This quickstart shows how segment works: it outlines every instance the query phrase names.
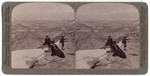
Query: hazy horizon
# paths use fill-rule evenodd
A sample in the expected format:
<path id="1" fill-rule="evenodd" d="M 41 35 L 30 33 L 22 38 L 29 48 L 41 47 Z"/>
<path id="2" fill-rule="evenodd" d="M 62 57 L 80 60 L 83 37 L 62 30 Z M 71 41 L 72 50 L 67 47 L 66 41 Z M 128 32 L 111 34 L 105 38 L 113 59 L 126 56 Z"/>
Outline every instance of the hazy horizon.
<path id="1" fill-rule="evenodd" d="M 106 20 L 120 20 L 118 21 L 125 20 L 138 20 L 139 18 L 139 13 L 137 9 L 137 8 L 132 5 L 121 3 L 92 3 L 90 4 L 86 4 L 79 7 L 77 11 L 76 16 L 78 20 L 89 20 L 93 21 L 95 20 L 99 21 Z"/>
<path id="2" fill-rule="evenodd" d="M 78 20 L 97 21 L 109 20 L 107 21 L 116 20 L 122 21 L 131 20 L 138 20 L 139 18 L 139 13 L 136 7 L 133 6 L 128 4 L 120 3 L 93 3 L 87 4 L 80 6 L 77 10 L 77 12 L 74 12 L 73 8 L 70 6 L 66 4 L 58 3 L 24 3 L 19 5 L 18 5 L 13 9 L 12 14 L 12 21 L 15 20 L 24 21 L 47 20 L 74 20 L 75 17 L 75 15 Z"/>
<path id="3" fill-rule="evenodd" d="M 24 3 L 19 5 L 18 5 L 13 9 L 12 14 L 12 21 L 15 20 L 25 21 L 36 20 L 70 20 L 74 19 L 74 10 L 68 5 L 60 3 Z"/>

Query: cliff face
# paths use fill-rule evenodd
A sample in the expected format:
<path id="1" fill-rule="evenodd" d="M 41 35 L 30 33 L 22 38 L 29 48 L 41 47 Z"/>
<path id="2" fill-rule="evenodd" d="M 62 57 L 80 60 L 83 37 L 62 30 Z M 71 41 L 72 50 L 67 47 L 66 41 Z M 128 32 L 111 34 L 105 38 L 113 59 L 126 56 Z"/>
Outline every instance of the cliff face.
<path id="1" fill-rule="evenodd" d="M 76 41 L 77 48 L 76 46 L 77 50 L 93 49 L 97 49 L 103 47 L 104 47 L 105 44 L 107 40 L 108 36 L 112 36 L 111 37 L 118 42 L 119 39 L 119 42 L 122 38 L 122 36 L 128 34 L 128 33 L 137 32 L 139 31 L 139 25 L 137 23 L 130 21 L 109 21 L 97 22 L 85 21 L 81 21 L 77 23 L 76 27 L 78 27 L 77 31 L 76 32 L 76 37 L 77 43 Z"/>
<path id="2" fill-rule="evenodd" d="M 63 35 L 64 33 L 68 40 L 65 41 L 71 40 L 69 39 L 74 36 L 70 36 L 71 33 L 69 33 L 75 30 L 73 30 L 74 26 L 74 21 L 43 21 L 45 22 L 41 21 L 36 22 L 32 21 L 34 22 L 28 22 L 24 21 L 26 22 L 14 22 L 12 25 L 12 48 L 13 52 L 14 50 L 31 49 L 35 49 L 41 46 L 43 43 L 45 39 L 46 35 L 47 35 L 52 39 L 50 40 L 58 41 L 61 37 L 62 33 Z"/>
<path id="3" fill-rule="evenodd" d="M 12 27 L 12 64 L 13 68 L 28 68 L 32 66 L 33 65 L 32 69 L 33 68 L 74 68 L 75 66 L 75 46 L 74 23 L 69 21 L 65 21 L 51 22 L 40 23 L 40 21 L 38 22 L 18 22 L 13 24 Z M 43 43 L 45 39 L 46 35 L 48 35 L 54 42 L 58 42 L 60 39 L 63 33 L 64 36 L 65 34 L 65 46 L 63 51 L 65 55 L 65 58 L 63 59 L 56 56 L 51 56 L 51 53 L 44 53 L 45 49 L 40 48 L 40 47 Z M 57 46 L 61 48 L 61 44 Z"/>
<path id="4" fill-rule="evenodd" d="M 112 57 L 112 53 L 107 53 L 107 57 L 101 60 L 100 60 L 99 64 L 94 68 L 97 69 L 132 69 L 139 68 L 139 56 L 140 58 L 139 51 L 139 40 L 140 35 L 139 30 L 139 26 L 137 22 L 131 22 L 133 21 L 125 22 L 117 21 L 99 22 L 94 22 L 86 21 L 84 22 L 79 22 L 77 26 L 77 27 L 81 27 L 77 30 L 76 39 L 77 37 L 77 51 L 80 50 L 80 51 L 84 50 L 93 49 L 98 49 L 104 47 L 105 44 L 107 40 L 108 36 L 111 36 L 117 43 L 121 41 L 122 41 L 124 35 L 126 35 L 128 40 L 127 41 L 127 51 L 124 51 L 123 49 L 123 45 L 120 47 L 125 53 L 127 55 L 127 59 L 123 59 L 119 57 Z M 90 67 L 92 67 L 95 62 L 99 60 L 95 59 L 94 60 L 90 60 L 87 62 Z"/>
<path id="5" fill-rule="evenodd" d="M 17 50 L 20 51 L 23 49 L 25 49 L 29 51 L 28 49 L 32 50 L 33 49 L 41 50 L 42 52 L 42 49 L 36 49 L 43 44 L 45 36 L 48 35 L 49 35 L 50 38 L 56 42 L 57 41 L 61 39 L 62 34 L 65 35 L 65 44 L 64 51 L 66 58 L 59 61 L 57 61 L 50 63 L 46 63 L 47 61 L 41 59 L 39 62 L 40 65 L 35 66 L 34 68 L 45 68 L 43 67 L 52 68 L 74 68 L 75 66 L 75 51 L 82 50 L 94 49 L 98 49 L 102 48 L 105 44 L 107 40 L 108 36 L 110 36 L 119 43 L 122 39 L 122 35 L 127 35 L 128 40 L 127 47 L 127 51 L 123 51 L 126 53 L 127 57 L 128 58 L 122 61 L 116 61 L 120 59 L 118 58 L 111 58 L 112 54 L 109 54 L 107 55 L 109 59 L 113 61 L 112 62 L 104 59 L 100 65 L 94 68 L 98 69 L 100 68 L 102 69 L 109 68 L 116 69 L 114 68 L 119 68 L 121 67 L 122 69 L 127 68 L 138 68 L 139 62 L 138 63 L 139 59 L 139 29 L 138 24 L 136 24 L 129 22 L 101 22 L 93 22 L 87 21 L 89 22 L 78 22 L 76 25 L 72 22 L 66 23 L 68 22 L 63 22 L 55 24 L 55 26 L 52 26 L 51 22 L 47 23 L 18 23 L 12 24 L 15 26 L 12 26 L 12 49 L 13 51 Z M 27 61 L 29 65 L 30 64 L 31 65 L 34 60 L 34 59 L 29 60 L 31 61 Z M 89 65 L 90 65 L 95 61 L 88 61 Z M 51 58 L 50 54 L 49 57 L 46 58 Z M 51 59 L 56 59 L 55 57 Z M 123 49 L 123 47 L 120 48 Z"/>
<path id="6" fill-rule="evenodd" d="M 112 53 L 108 53 L 106 58 L 102 59 L 99 63 L 95 68 L 96 69 L 138 69 L 139 67 L 139 62 L 140 52 L 139 50 L 140 46 L 139 42 L 140 42 L 139 34 L 140 36 L 139 32 L 135 32 L 126 34 L 128 36 L 127 39 L 128 39 L 127 42 L 127 46 L 126 51 L 122 49 L 125 47 L 122 46 L 120 47 L 125 53 L 127 57 L 126 59 L 123 59 L 117 56 L 116 57 L 112 57 Z M 88 63 L 90 66 L 94 66 L 92 65 L 97 61 L 95 60 L 93 61 L 88 61 Z"/>
<path id="7" fill-rule="evenodd" d="M 67 48 L 73 48 L 77 50 L 93 49 L 97 49 L 103 47 L 105 44 L 107 40 L 108 36 L 110 36 L 115 40 L 121 36 L 127 33 L 133 32 L 137 32 L 139 30 L 139 26 L 137 22 L 133 21 L 102 21 L 98 22 L 86 21 L 79 21 L 75 23 L 74 21 L 41 21 L 35 22 L 37 21 L 29 22 L 23 21 L 25 22 L 17 22 L 12 24 L 12 50 L 30 49 L 34 49 L 42 45 L 44 41 L 45 36 L 48 35 L 52 40 L 57 41 L 60 39 L 62 34 L 64 34 L 66 37 L 66 42 L 68 42 L 70 43 L 66 46 L 72 46 Z"/>

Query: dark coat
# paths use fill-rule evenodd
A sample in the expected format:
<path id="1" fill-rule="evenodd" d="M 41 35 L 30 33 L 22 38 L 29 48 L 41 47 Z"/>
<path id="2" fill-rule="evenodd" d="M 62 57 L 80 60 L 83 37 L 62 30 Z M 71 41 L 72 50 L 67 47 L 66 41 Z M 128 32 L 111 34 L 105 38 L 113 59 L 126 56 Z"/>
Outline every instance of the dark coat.
<path id="1" fill-rule="evenodd" d="M 51 48 L 52 55 L 55 55 L 62 58 L 66 58 L 65 57 L 64 53 L 60 50 L 56 44 L 54 44 L 50 46 Z"/>
<path id="2" fill-rule="evenodd" d="M 124 45 L 124 47 L 128 46 L 126 44 L 126 40 L 127 40 L 125 36 L 122 40 L 122 42 Z"/>
<path id="3" fill-rule="evenodd" d="M 65 40 L 63 36 L 60 40 L 60 44 L 61 42 L 63 47 L 64 45 L 64 40 Z"/>
<path id="4" fill-rule="evenodd" d="M 118 45 L 112 45 L 111 47 L 113 51 L 113 56 L 118 56 L 122 58 L 126 58 L 126 56 L 124 52 L 120 49 Z"/>
<path id="5" fill-rule="evenodd" d="M 113 42 L 113 39 L 112 38 L 108 38 L 107 40 L 107 44 L 106 42 L 105 46 L 110 45 L 111 46 Z"/>
<path id="6" fill-rule="evenodd" d="M 49 38 L 45 38 L 45 41 L 43 45 L 48 45 L 49 46 L 51 42 L 51 39 Z"/>
<path id="7" fill-rule="evenodd" d="M 126 44 L 126 37 L 124 37 L 122 41 L 122 43 Z"/>

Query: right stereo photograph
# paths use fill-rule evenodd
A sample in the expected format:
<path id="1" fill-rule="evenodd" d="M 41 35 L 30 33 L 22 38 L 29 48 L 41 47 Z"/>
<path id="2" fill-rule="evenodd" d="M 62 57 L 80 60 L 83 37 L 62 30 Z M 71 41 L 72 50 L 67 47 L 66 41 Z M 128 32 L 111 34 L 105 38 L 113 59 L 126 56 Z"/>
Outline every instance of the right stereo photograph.
<path id="1" fill-rule="evenodd" d="M 76 69 L 138 69 L 139 67 L 139 60 L 140 56 L 139 52 L 140 46 L 139 47 L 140 41 L 140 29 L 139 22 L 140 24 L 139 12 L 137 8 L 132 5 L 128 4 L 120 3 L 89 3 L 91 4 L 86 4 L 81 6 L 77 9 L 76 16 L 76 28 L 77 26 L 76 33 Z"/>

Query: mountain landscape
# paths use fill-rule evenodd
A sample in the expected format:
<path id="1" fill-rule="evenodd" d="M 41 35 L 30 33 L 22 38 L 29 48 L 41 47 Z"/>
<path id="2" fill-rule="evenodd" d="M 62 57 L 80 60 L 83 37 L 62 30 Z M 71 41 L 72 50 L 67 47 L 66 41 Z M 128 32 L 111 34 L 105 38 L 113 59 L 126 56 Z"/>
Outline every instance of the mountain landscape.
<path id="1" fill-rule="evenodd" d="M 12 14 L 11 35 L 12 65 L 13 68 L 31 68 L 29 69 L 36 68 L 60 68 L 71 69 L 76 68 L 76 62 L 84 62 L 83 66 L 89 69 L 127 69 L 125 68 L 132 69 L 139 68 L 139 56 L 140 58 L 139 51 L 140 33 L 139 23 L 140 21 L 138 9 L 132 5 L 124 3 L 88 3 L 80 6 L 80 7 L 77 6 L 76 12 L 71 6 L 61 3 L 24 3 L 17 6 L 13 9 Z M 65 54 L 65 58 L 60 58 L 56 56 L 51 56 L 51 52 L 47 52 L 48 48 L 41 49 L 47 35 L 54 41 L 57 46 L 61 49 L 60 37 L 65 36 L 64 50 L 60 50 Z M 106 51 L 110 51 L 110 47 L 106 48 L 105 46 L 108 36 L 111 36 L 113 40 L 117 42 L 117 43 L 127 56 L 128 58 L 124 59 L 117 57 L 113 57 L 111 53 Z M 123 50 L 122 39 L 125 34 L 127 37 L 127 51 Z"/>
<path id="2" fill-rule="evenodd" d="M 52 68 L 74 68 L 75 66 L 75 45 L 75 36 L 73 32 L 75 31 L 74 28 L 74 21 L 61 20 L 59 21 L 30 21 L 32 22 L 25 21 L 21 22 L 17 21 L 12 24 L 12 57 L 13 63 L 12 61 L 13 68 L 30 68 L 32 65 L 33 67 L 31 68 L 45 68 L 43 67 Z M 46 35 L 48 35 L 52 41 L 53 40 L 56 44 L 56 42 L 59 43 L 59 41 L 62 35 L 66 36 L 65 37 L 65 46 L 63 51 L 65 55 L 65 58 L 63 59 L 55 56 L 51 56 L 51 52 L 49 53 L 44 53 L 44 51 L 47 51 L 41 48 L 40 48 L 43 44 L 45 40 Z M 61 44 L 60 44 L 58 46 L 61 50 Z M 32 55 L 33 52 L 36 55 Z M 49 60 L 45 60 L 46 57 Z M 41 54 L 43 54 L 41 59 Z M 33 63 L 38 62 L 35 64 Z M 58 62 L 57 60 L 58 58 Z M 53 61 L 54 59 L 54 63 Z M 51 62 L 52 60 L 52 64 Z M 19 63 L 16 63 L 17 62 Z M 19 65 L 16 65 L 17 64 Z"/>
<path id="3" fill-rule="evenodd" d="M 33 22 L 35 21 L 31 22 L 18 22 L 17 20 L 16 24 L 14 20 L 14 23 L 12 25 L 12 50 L 30 49 L 37 48 L 42 45 L 45 39 L 46 35 L 48 35 L 51 39 L 51 40 L 55 39 L 55 37 L 59 36 L 59 39 L 63 33 L 64 34 L 65 34 L 68 40 L 69 40 L 69 34 L 72 34 L 69 32 L 75 31 L 71 29 L 73 29 L 73 26 L 72 26 L 74 23 L 70 21 L 70 24 L 69 22 L 68 24 L 69 20 L 68 22 L 66 21 L 57 21 L 59 22 L 53 21 L 45 21 L 45 23 L 42 22 L 44 21 Z M 57 38 L 56 42 L 58 40 Z"/>
<path id="4" fill-rule="evenodd" d="M 138 32 L 134 32 L 126 34 L 127 36 L 127 40 L 128 38 L 127 42 L 127 46 L 126 51 L 122 49 L 124 48 L 123 45 L 120 47 L 125 53 L 127 57 L 126 59 L 123 59 L 117 56 L 113 57 L 112 54 L 113 53 L 107 53 L 107 56 L 101 60 L 100 61 L 98 60 L 96 59 L 90 60 L 87 62 L 90 67 L 92 67 L 94 65 L 94 67 L 93 69 L 138 69 L 139 67 L 139 63 L 140 59 L 139 61 L 140 53 L 139 49 L 140 43 L 139 45 L 140 40 L 139 37 L 140 33 Z M 96 65 L 93 64 L 98 61 L 100 62 Z"/>
<path id="5" fill-rule="evenodd" d="M 79 24 L 75 27 L 81 27 L 79 28 L 78 29 L 76 33 L 77 47 L 78 50 L 92 49 L 96 49 L 100 48 L 104 46 L 107 40 L 108 36 L 110 36 L 114 39 L 112 40 L 115 40 L 124 35 L 132 32 L 139 32 L 139 27 L 138 22 L 134 21 L 106 21 L 98 22 L 84 21 L 80 21 L 76 24 Z"/>
<path id="6" fill-rule="evenodd" d="M 110 36 L 119 43 L 121 41 L 123 36 L 126 35 L 128 39 L 127 47 L 127 51 L 124 52 L 127 53 L 127 61 L 129 65 L 123 66 L 121 67 L 125 68 L 130 67 L 134 68 L 138 68 L 139 54 L 139 50 L 138 52 L 139 45 L 137 44 L 139 41 L 139 27 L 138 22 L 134 21 L 122 21 L 124 22 L 118 21 L 105 21 L 100 22 L 84 21 L 78 21 L 75 25 L 75 21 L 60 21 L 56 22 L 50 21 L 40 21 L 36 22 L 32 21 L 33 22 L 29 22 L 23 21 L 25 22 L 17 22 L 12 24 L 12 51 L 32 50 L 29 52 L 35 52 L 31 49 L 43 50 L 39 48 L 43 43 L 46 35 L 48 35 L 52 40 L 56 42 L 60 40 L 61 36 L 64 35 L 65 37 L 65 47 L 63 51 L 64 52 L 66 57 L 65 59 L 61 59 L 57 57 L 53 57 L 48 54 L 48 53 L 44 55 L 44 57 L 38 61 L 37 65 L 32 68 L 74 68 L 75 66 L 75 51 L 81 50 L 98 49 L 103 48 L 107 40 L 107 37 Z M 108 63 L 108 60 L 103 59 L 101 63 L 95 67 L 93 68 L 98 69 L 100 69 L 105 68 L 103 69 L 109 68 L 113 68 L 114 70 L 114 65 L 119 68 L 119 65 L 115 65 L 120 63 L 120 67 L 122 63 L 118 62 L 117 64 L 117 62 L 113 64 Z M 29 68 L 35 62 L 38 57 L 34 59 L 32 59 L 32 58 L 26 61 L 27 62 Z M 92 60 L 94 61 L 88 61 L 88 66 L 92 66 L 96 60 Z M 43 58 L 46 58 L 45 57 L 51 60 L 53 62 L 49 62 Z M 112 54 L 108 54 L 107 57 L 110 58 Z M 121 46 L 121 49 L 123 49 L 123 46 Z M 133 58 L 136 60 L 131 60 Z M 104 64 L 108 66 L 103 66 Z M 44 49 L 43 52 L 44 54 Z M 135 65 L 132 64 L 137 64 Z"/>

